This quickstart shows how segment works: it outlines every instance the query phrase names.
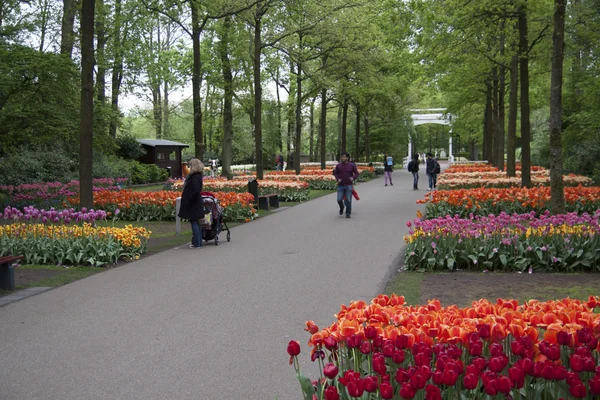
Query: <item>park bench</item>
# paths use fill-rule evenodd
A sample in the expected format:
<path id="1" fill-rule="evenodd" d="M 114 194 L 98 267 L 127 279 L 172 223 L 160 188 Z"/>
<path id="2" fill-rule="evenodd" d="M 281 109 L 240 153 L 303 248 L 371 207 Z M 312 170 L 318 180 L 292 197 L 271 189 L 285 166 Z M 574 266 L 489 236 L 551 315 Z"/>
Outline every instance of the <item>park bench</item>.
<path id="1" fill-rule="evenodd" d="M 14 262 L 24 258 L 23 256 L 4 256 L 0 258 L 0 289 L 4 290 L 8 290 L 12 291 L 15 287 L 14 274 L 14 269 L 13 264 Z"/>
<path id="2" fill-rule="evenodd" d="M 259 195 L 258 198 L 258 207 L 259 209 L 268 210 L 271 208 L 279 208 L 279 202 L 278 195 L 276 194 L 266 194 L 264 195 Z"/>

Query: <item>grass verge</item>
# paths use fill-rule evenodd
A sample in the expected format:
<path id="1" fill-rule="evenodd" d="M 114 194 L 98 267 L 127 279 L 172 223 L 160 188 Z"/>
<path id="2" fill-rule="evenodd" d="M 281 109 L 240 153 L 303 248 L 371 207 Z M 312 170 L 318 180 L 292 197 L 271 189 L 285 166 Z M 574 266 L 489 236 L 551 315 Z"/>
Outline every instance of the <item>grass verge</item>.
<path id="1" fill-rule="evenodd" d="M 387 282 L 385 289 L 385 294 L 390 295 L 395 294 L 404 296 L 406 304 L 413 305 L 420 305 L 420 300 L 421 284 L 424 278 L 424 274 L 419 272 L 414 272 L 402 271 L 404 272 L 395 273 L 393 277 Z"/>

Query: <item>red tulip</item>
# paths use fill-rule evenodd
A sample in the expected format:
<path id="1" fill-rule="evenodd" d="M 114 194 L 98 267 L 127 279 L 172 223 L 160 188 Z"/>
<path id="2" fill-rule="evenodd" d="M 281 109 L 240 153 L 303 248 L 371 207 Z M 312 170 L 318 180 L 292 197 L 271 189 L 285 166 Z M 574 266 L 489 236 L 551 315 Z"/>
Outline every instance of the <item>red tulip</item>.
<path id="1" fill-rule="evenodd" d="M 421 353 L 419 353 L 414 356 L 414 361 L 416 366 L 426 365 L 430 365 L 431 361 L 431 359 L 423 352 Z"/>
<path id="2" fill-rule="evenodd" d="M 402 398 L 408 400 L 409 400 L 415 397 L 416 391 L 411 385 L 404 384 L 401 388 L 399 393 Z"/>
<path id="3" fill-rule="evenodd" d="M 475 389 L 477 387 L 478 383 L 478 378 L 475 374 L 468 373 L 464 376 L 463 380 L 463 384 L 466 389 L 471 390 Z"/>
<path id="4" fill-rule="evenodd" d="M 311 361 L 314 362 L 318 359 L 323 359 L 325 358 L 325 354 L 323 350 L 315 350 L 311 355 Z"/>
<path id="5" fill-rule="evenodd" d="M 396 381 L 401 384 L 405 383 L 409 381 L 410 377 L 406 369 L 402 368 L 398 368 L 397 372 L 396 370 L 395 379 Z"/>
<path id="6" fill-rule="evenodd" d="M 590 379 L 589 382 L 590 394 L 593 395 L 600 395 L 600 375 L 596 375 Z"/>
<path id="7" fill-rule="evenodd" d="M 356 334 L 352 334 L 351 336 L 347 338 L 347 344 L 349 348 L 355 348 L 359 347 L 362 343 L 363 342 L 363 338 L 362 335 Z"/>
<path id="8" fill-rule="evenodd" d="M 458 374 L 456 371 L 452 370 L 446 370 L 443 372 L 442 379 L 442 383 L 448 386 L 453 386 L 456 382 L 458 378 Z"/>
<path id="9" fill-rule="evenodd" d="M 569 333 L 565 331 L 559 331 L 557 334 L 557 341 L 560 345 L 564 345 L 569 346 L 571 343 L 572 338 L 570 333 Z"/>
<path id="10" fill-rule="evenodd" d="M 377 373 L 381 375 L 385 374 L 387 370 L 387 368 L 385 358 L 381 353 L 376 353 L 373 355 L 372 362 L 373 370 Z"/>
<path id="11" fill-rule="evenodd" d="M 393 343 L 390 341 L 386 341 L 386 343 L 384 343 L 382 350 L 383 355 L 386 357 L 392 357 L 394 353 L 395 349 Z"/>
<path id="12" fill-rule="evenodd" d="M 497 387 L 498 391 L 504 394 L 508 394 L 511 390 L 511 382 L 509 378 L 509 377 L 502 375 L 496 380 L 497 384 Z"/>
<path id="13" fill-rule="evenodd" d="M 405 358 L 405 354 L 403 350 L 396 350 L 393 355 L 392 358 L 393 362 L 397 364 L 399 364 L 403 363 Z"/>
<path id="14" fill-rule="evenodd" d="M 514 367 L 509 368 L 508 372 L 510 380 L 511 380 L 513 387 L 520 389 L 524 386 L 524 383 L 525 373 L 521 368 L 512 366 Z"/>
<path id="15" fill-rule="evenodd" d="M 331 351 L 337 349 L 337 342 L 335 338 L 331 336 L 330 336 L 326 338 L 325 338 L 323 342 L 326 348 Z"/>
<path id="16" fill-rule="evenodd" d="M 365 341 L 361 343 L 360 350 L 363 355 L 364 354 L 368 354 L 370 353 L 372 349 L 372 344 L 369 342 Z"/>
<path id="17" fill-rule="evenodd" d="M 351 380 L 346 386 L 348 391 L 348 394 L 352 397 L 361 397 L 364 392 L 364 387 L 365 381 L 362 379 Z"/>
<path id="18" fill-rule="evenodd" d="M 417 390 L 422 389 L 424 388 L 427 382 L 427 378 L 425 377 L 421 374 L 417 372 L 410 378 L 410 383 L 413 388 Z"/>
<path id="19" fill-rule="evenodd" d="M 441 392 L 439 388 L 439 387 L 436 386 L 431 384 L 429 384 L 425 387 L 426 393 L 425 399 L 428 400 L 442 400 Z"/>
<path id="20" fill-rule="evenodd" d="M 409 336 L 407 335 L 398 335 L 396 339 L 396 347 L 401 350 L 402 350 L 408 347 L 409 343 Z"/>
<path id="21" fill-rule="evenodd" d="M 383 382 L 380 384 L 379 391 L 380 395 L 382 399 L 392 399 L 394 395 L 393 389 L 392 385 L 388 382 Z"/>
<path id="22" fill-rule="evenodd" d="M 562 365 L 554 365 L 554 368 L 555 380 L 565 380 L 567 377 L 568 370 Z"/>
<path id="23" fill-rule="evenodd" d="M 366 338 L 371 340 L 375 338 L 377 335 L 377 329 L 374 327 L 370 325 L 366 327 L 364 332 Z"/>
<path id="24" fill-rule="evenodd" d="M 544 366 L 541 372 L 541 377 L 547 380 L 554 380 L 555 378 L 555 371 L 553 366 L 551 364 Z"/>
<path id="25" fill-rule="evenodd" d="M 485 370 L 487 367 L 487 360 L 481 357 L 477 357 L 472 360 L 472 364 L 474 365 L 481 371 Z"/>
<path id="26" fill-rule="evenodd" d="M 580 355 L 576 354 L 574 354 L 570 356 L 570 366 L 573 371 L 577 373 L 580 372 L 584 371 L 584 363 L 583 359 Z"/>
<path id="27" fill-rule="evenodd" d="M 325 400 L 339 400 L 340 398 L 336 387 L 334 386 L 330 386 L 325 390 L 324 395 L 325 393 Z"/>
<path id="28" fill-rule="evenodd" d="M 503 354 L 503 348 L 501 344 L 497 343 L 493 343 L 490 348 L 490 352 L 491 356 L 499 356 Z"/>
<path id="29" fill-rule="evenodd" d="M 495 372 L 499 372 L 503 370 L 506 365 L 507 365 L 508 361 L 507 357 L 504 355 L 500 356 L 491 357 L 489 363 L 489 369 Z"/>
<path id="30" fill-rule="evenodd" d="M 363 380 L 365 381 L 364 386 L 364 390 L 367 392 L 372 393 L 376 391 L 378 385 L 378 381 L 377 377 L 373 376 L 368 376 Z"/>
<path id="31" fill-rule="evenodd" d="M 479 336 L 484 339 L 490 337 L 491 328 L 490 328 L 489 324 L 480 324 L 476 326 Z"/>
<path id="32" fill-rule="evenodd" d="M 439 370 L 434 371 L 432 375 L 432 379 L 435 384 L 438 385 L 442 385 L 443 383 L 443 373 L 442 371 L 438 369 Z"/>
<path id="33" fill-rule="evenodd" d="M 471 356 L 480 356 L 482 353 L 482 349 L 483 347 L 481 342 L 476 342 L 472 343 L 469 349 L 469 352 Z"/>
<path id="34" fill-rule="evenodd" d="M 586 395 L 587 390 L 586 389 L 585 385 L 580 381 L 569 387 L 569 392 L 573 397 L 578 398 L 584 398 Z"/>
<path id="35" fill-rule="evenodd" d="M 497 384 L 497 380 L 493 379 L 489 381 L 484 386 L 485 392 L 490 396 L 494 396 L 498 393 Z"/>
<path id="36" fill-rule="evenodd" d="M 287 350 L 288 354 L 293 357 L 299 355 L 300 353 L 300 345 L 298 341 L 290 341 L 288 345 Z"/>
<path id="37" fill-rule="evenodd" d="M 323 369 L 323 373 L 326 377 L 330 379 L 334 379 L 338 374 L 339 370 L 333 363 L 329 363 L 325 365 Z"/>
<path id="38" fill-rule="evenodd" d="M 524 350 L 524 346 L 518 341 L 517 342 L 516 340 L 511 342 L 511 351 L 513 354 L 518 356 L 523 354 Z"/>

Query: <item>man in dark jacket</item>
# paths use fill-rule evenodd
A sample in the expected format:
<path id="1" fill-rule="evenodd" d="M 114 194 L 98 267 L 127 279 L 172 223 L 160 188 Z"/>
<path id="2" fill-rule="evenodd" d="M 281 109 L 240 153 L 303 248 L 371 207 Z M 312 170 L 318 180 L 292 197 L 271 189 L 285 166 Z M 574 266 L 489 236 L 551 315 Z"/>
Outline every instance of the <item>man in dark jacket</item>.
<path id="1" fill-rule="evenodd" d="M 440 167 L 438 161 L 433 157 L 432 153 L 427 153 L 426 169 L 426 173 L 429 179 L 429 186 L 428 191 L 435 190 L 437 185 L 437 175 L 440 171 Z"/>
<path id="2" fill-rule="evenodd" d="M 192 239 L 190 248 L 198 248 L 202 247 L 202 230 L 198 221 L 204 217 L 204 209 L 201 195 L 203 184 L 203 175 L 204 165 L 199 159 L 193 158 L 189 163 L 190 172 L 185 181 L 182 196 L 180 209 L 178 215 L 180 218 L 190 220 L 192 231 Z"/>
<path id="3" fill-rule="evenodd" d="M 356 165 L 349 162 L 350 155 L 347 151 L 341 154 L 341 162 L 336 165 L 333 172 L 338 184 L 337 189 L 337 202 L 339 206 L 339 215 L 343 215 L 345 206 L 346 214 L 346 218 L 351 218 L 352 202 L 352 196 L 353 182 L 357 179 L 359 174 Z"/>
<path id="4" fill-rule="evenodd" d="M 388 155 L 384 155 L 384 176 L 385 186 L 388 186 L 388 179 L 391 186 L 393 186 L 392 177 L 393 168 L 393 164 L 392 157 L 388 157 Z"/>

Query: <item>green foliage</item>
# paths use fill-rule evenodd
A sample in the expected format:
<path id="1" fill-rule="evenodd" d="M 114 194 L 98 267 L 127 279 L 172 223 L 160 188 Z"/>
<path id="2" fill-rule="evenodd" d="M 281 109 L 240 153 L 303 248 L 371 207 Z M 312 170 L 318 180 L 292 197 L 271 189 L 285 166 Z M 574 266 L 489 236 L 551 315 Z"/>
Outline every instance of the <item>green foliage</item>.
<path id="1" fill-rule="evenodd" d="M 134 136 L 128 133 L 120 135 L 116 138 L 116 143 L 118 147 L 116 155 L 124 159 L 134 160 L 146 154 L 146 151 L 140 143 L 138 142 Z"/>
<path id="2" fill-rule="evenodd" d="M 0 159 L 0 182 L 5 185 L 18 185 L 24 183 L 30 183 L 53 182 L 57 181 L 66 182 L 77 177 L 78 165 L 68 153 L 59 146 L 50 150 L 41 146 L 32 146 L 30 147 L 22 147 L 16 152 L 6 156 Z"/>
<path id="3" fill-rule="evenodd" d="M 166 181 L 168 177 L 168 171 L 153 164 L 143 164 L 135 161 L 131 163 L 133 166 L 131 176 L 131 180 L 132 184 L 140 184 L 162 182 Z"/>
<path id="4" fill-rule="evenodd" d="M 59 264 L 70 265 L 86 265 L 99 266 L 116 263 L 121 257 L 134 258 L 145 252 L 146 240 L 142 238 L 142 246 L 133 248 L 128 248 L 120 243 L 115 237 L 108 235 L 103 236 L 69 237 L 65 238 L 41 237 L 35 237 L 31 235 L 26 237 L 11 237 L 4 235 L 0 235 L 0 256 L 19 254 L 24 256 L 25 264 L 44 264 L 55 265 Z"/>
<path id="5" fill-rule="evenodd" d="M 76 150 L 79 125 L 79 74 L 76 66 L 71 59 L 56 54 L 40 52 L 21 45 L 10 45 L 0 42 L 0 105 L 0 156 L 15 153 L 21 147 L 27 145 L 40 145 L 52 149 L 63 146 L 69 151 Z"/>

